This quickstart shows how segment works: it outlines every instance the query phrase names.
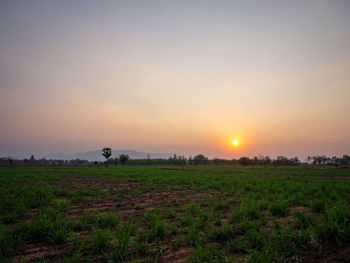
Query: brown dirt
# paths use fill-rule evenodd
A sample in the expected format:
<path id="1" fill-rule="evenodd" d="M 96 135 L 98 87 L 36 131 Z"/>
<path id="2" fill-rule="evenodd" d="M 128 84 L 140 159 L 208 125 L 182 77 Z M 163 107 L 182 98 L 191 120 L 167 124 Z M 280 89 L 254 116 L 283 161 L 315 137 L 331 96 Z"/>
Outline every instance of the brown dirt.
<path id="1" fill-rule="evenodd" d="M 163 262 L 174 263 L 181 263 L 186 262 L 187 259 L 190 254 L 191 250 L 189 247 L 180 247 L 182 248 L 174 249 L 170 249 L 165 252 L 163 257 L 162 258 Z"/>
<path id="2" fill-rule="evenodd" d="M 303 262 L 308 263 L 312 263 L 316 262 L 321 263 L 349 263 L 350 261 L 350 243 L 348 243 L 341 247 L 336 247 L 330 244 L 326 245 L 324 245 L 317 250 L 315 251 L 309 251 L 304 254 L 301 255 L 301 258 L 303 258 Z"/>
<path id="3" fill-rule="evenodd" d="M 56 256 L 62 256 L 66 255 L 70 253 L 70 249 L 67 244 L 59 245 L 50 245 L 46 243 L 40 242 L 33 242 L 26 244 L 23 248 L 22 253 L 17 259 L 18 262 L 22 262 L 23 259 L 26 263 L 27 262 L 37 261 L 43 258 L 51 257 Z"/>
<path id="4" fill-rule="evenodd" d="M 70 216 L 80 217 L 84 215 L 85 212 L 93 211 L 97 211 L 101 213 L 109 213 L 116 212 L 120 214 L 125 218 L 126 217 L 143 214 L 147 209 L 155 208 L 157 207 L 161 208 L 166 209 L 170 207 L 175 207 L 178 209 L 183 209 L 185 203 L 187 203 L 190 201 L 197 200 L 203 196 L 208 196 L 208 193 L 194 192 L 185 190 L 183 191 L 175 191 L 153 192 L 145 193 L 135 196 L 129 196 L 121 197 L 118 201 L 111 198 L 106 198 L 102 200 L 94 201 L 93 199 L 91 203 L 80 203 L 72 206 L 68 214 Z M 176 204 L 180 202 L 180 206 L 176 207 Z"/>

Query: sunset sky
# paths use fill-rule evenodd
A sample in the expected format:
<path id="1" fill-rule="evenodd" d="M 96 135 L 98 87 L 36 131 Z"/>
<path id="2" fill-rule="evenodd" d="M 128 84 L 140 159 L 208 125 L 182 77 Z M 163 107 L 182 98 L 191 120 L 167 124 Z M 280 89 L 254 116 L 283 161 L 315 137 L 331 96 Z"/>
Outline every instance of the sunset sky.
<path id="1" fill-rule="evenodd" d="M 350 1 L 323 0 L 289 1 L 38 1 L 5 1 L 0 1 L 0 156 L 29 157 L 32 153 L 39 157 L 51 153 L 69 153 L 97 150 L 107 145 L 116 149 L 129 149 L 147 152 L 172 153 L 191 155 L 202 153 L 210 157 L 236 158 L 241 156 L 268 155 L 299 156 L 302 160 L 308 155 L 324 154 L 328 156 L 350 154 Z M 232 139 L 238 139 L 239 145 L 233 148 Z"/>

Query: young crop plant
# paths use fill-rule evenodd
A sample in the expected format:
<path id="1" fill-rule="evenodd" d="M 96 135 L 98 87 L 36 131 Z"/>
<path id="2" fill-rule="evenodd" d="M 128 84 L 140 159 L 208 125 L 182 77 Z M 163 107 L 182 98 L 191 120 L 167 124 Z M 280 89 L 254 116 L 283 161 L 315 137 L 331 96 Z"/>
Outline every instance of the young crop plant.
<path id="1" fill-rule="evenodd" d="M 280 200 L 271 204 L 269 209 L 272 215 L 280 217 L 282 217 L 287 215 L 289 211 L 288 210 L 288 202 L 286 201 L 282 201 Z"/>
<path id="2" fill-rule="evenodd" d="M 100 219 L 100 215 L 95 211 L 89 211 L 84 213 L 82 220 L 83 225 L 89 229 L 91 229 L 93 225 L 98 225 Z"/>
<path id="3" fill-rule="evenodd" d="M 316 199 L 311 202 L 311 207 L 314 213 L 315 212 L 320 213 L 325 211 L 325 209 L 326 203 L 325 205 L 325 200 L 321 199 Z"/>
<path id="4" fill-rule="evenodd" d="M 42 213 L 38 215 L 38 217 L 24 224 L 23 228 L 26 233 L 26 239 L 31 240 L 41 239 L 54 244 L 61 244 L 65 242 L 67 238 L 70 231 L 68 221 L 60 216 L 59 211 L 52 209 L 45 209 Z"/>
<path id="5" fill-rule="evenodd" d="M 78 236 L 76 234 L 72 233 L 71 234 L 70 239 L 73 245 L 74 252 L 70 259 L 65 259 L 64 263 L 78 263 L 82 261 L 81 259 L 82 257 L 82 252 L 84 249 L 86 245 L 87 239 L 85 239 L 82 241 L 80 241 Z"/>
<path id="6" fill-rule="evenodd" d="M 135 228 L 133 225 L 127 224 L 126 224 L 119 226 L 116 231 L 115 242 L 113 246 L 113 252 L 111 257 L 111 261 L 114 262 L 125 262 L 128 254 L 128 248 L 131 235 L 133 232 Z M 146 242 L 146 246 L 145 253 L 147 252 L 148 246 L 147 239 Z"/>
<path id="7" fill-rule="evenodd" d="M 276 255 L 272 250 L 268 244 L 266 244 L 266 245 L 261 251 L 255 250 L 250 250 L 249 253 L 249 257 L 246 262 L 249 263 L 271 263 L 275 261 L 276 259 Z M 284 261 L 279 261 L 282 262 Z"/>
<path id="8" fill-rule="evenodd" d="M 244 243 L 244 239 L 242 238 L 231 238 L 225 242 L 225 246 L 227 250 L 231 253 L 242 253 L 246 252 L 246 248 L 247 248 L 246 244 Z"/>
<path id="9" fill-rule="evenodd" d="M 255 229 L 256 225 L 247 218 L 245 216 L 238 225 L 237 225 L 235 230 L 236 234 L 241 234 L 243 235 L 248 231 L 252 229 Z"/>
<path id="10" fill-rule="evenodd" d="M 243 238 L 246 240 L 247 247 L 248 247 L 251 249 L 257 250 L 261 250 L 264 248 L 266 240 L 268 239 L 268 233 L 262 231 L 258 231 L 254 229 L 251 229 L 247 231 Z"/>
<path id="11" fill-rule="evenodd" d="M 149 232 L 150 236 L 149 235 L 150 240 L 155 240 L 163 236 L 164 235 L 167 228 L 167 224 L 164 219 L 160 216 L 160 211 L 159 209 L 155 209 L 146 212 L 145 217 L 146 220 L 149 228 Z"/>
<path id="12" fill-rule="evenodd" d="M 13 230 L 9 230 L 5 225 L 1 224 L 0 225 L 0 258 L 5 258 L 10 256 L 14 256 L 19 248 L 24 244 L 25 240 L 25 233 L 18 226 L 17 228 Z"/>
<path id="13" fill-rule="evenodd" d="M 294 245 L 296 248 L 300 248 L 305 250 L 309 248 L 311 248 L 312 235 L 311 230 L 307 229 L 307 230 L 298 231 L 297 234 L 296 232 L 292 238 Z"/>
<path id="14" fill-rule="evenodd" d="M 192 252 L 190 262 L 194 263 L 211 262 L 223 262 L 221 255 L 217 255 L 217 254 L 212 247 L 206 246 L 208 247 L 204 247 L 200 245 L 198 245 Z"/>
<path id="15" fill-rule="evenodd" d="M 99 228 L 112 228 L 116 227 L 119 223 L 121 219 L 121 217 L 119 214 L 115 213 L 113 214 L 104 214 L 99 216 L 98 223 L 97 223 Z"/>
<path id="16" fill-rule="evenodd" d="M 70 207 L 70 202 L 68 200 L 60 199 L 55 199 L 57 200 L 53 200 L 53 204 L 52 205 L 54 209 L 58 211 L 58 213 L 62 214 L 66 214 L 68 211 Z"/>
<path id="17" fill-rule="evenodd" d="M 294 215 L 296 219 L 296 223 L 299 228 L 299 229 L 304 230 L 312 227 L 315 223 L 315 219 L 312 217 L 301 212 L 297 211 L 294 214 Z"/>
<path id="18" fill-rule="evenodd" d="M 332 208 L 328 210 L 322 215 L 320 219 L 320 223 L 315 226 L 315 230 L 318 237 L 320 241 L 327 242 L 331 242 L 339 246 L 343 245 L 346 242 L 350 241 L 350 211 L 349 207 L 342 204 L 338 204 Z"/>
<path id="19" fill-rule="evenodd" d="M 91 239 L 92 247 L 92 252 L 96 254 L 97 253 L 104 253 L 108 249 L 111 247 L 111 235 L 109 230 L 107 229 L 103 229 L 105 230 L 95 230 Z"/>
<path id="20" fill-rule="evenodd" d="M 235 236 L 235 231 L 228 225 L 224 225 L 223 227 L 217 228 L 212 229 L 212 231 L 209 235 L 209 239 L 213 241 L 223 242 L 234 238 Z"/>

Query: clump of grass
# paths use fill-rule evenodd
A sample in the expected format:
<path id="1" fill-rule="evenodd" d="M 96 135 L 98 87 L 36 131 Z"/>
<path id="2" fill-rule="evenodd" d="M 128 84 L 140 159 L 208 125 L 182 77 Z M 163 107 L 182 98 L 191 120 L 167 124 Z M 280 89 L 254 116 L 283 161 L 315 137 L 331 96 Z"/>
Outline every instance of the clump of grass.
<path id="1" fill-rule="evenodd" d="M 10 230 L 4 225 L 0 224 L 0 258 L 5 258 L 10 256 L 14 256 L 19 248 L 24 244 L 25 238 L 25 233 L 19 228 L 13 229 L 15 230 Z"/>
<path id="2" fill-rule="evenodd" d="M 149 250 L 150 248 L 147 238 L 143 240 L 140 240 L 140 242 L 136 243 L 136 248 L 137 252 L 143 256 L 144 256 L 148 255 L 150 251 Z M 119 257 L 119 253 L 117 253 L 118 255 Z"/>
<path id="3" fill-rule="evenodd" d="M 293 246 L 292 245 L 290 241 L 293 235 L 288 227 L 283 227 L 278 223 L 275 220 L 274 225 L 274 230 L 272 240 L 272 247 L 277 251 L 280 258 L 280 261 L 284 261 L 287 257 L 295 252 L 295 247 Z"/>
<path id="4" fill-rule="evenodd" d="M 259 250 L 263 249 L 264 246 L 266 241 L 266 236 L 263 232 L 254 230 L 255 229 L 251 229 L 247 231 L 244 237 L 244 238 L 247 242 L 248 247 L 252 248 L 250 249 L 255 249 Z"/>
<path id="5" fill-rule="evenodd" d="M 174 209 L 172 208 L 170 208 L 166 214 L 168 219 L 172 219 L 176 218 L 176 213 Z"/>
<path id="6" fill-rule="evenodd" d="M 70 231 L 69 228 L 68 221 L 64 219 L 54 210 L 48 209 L 37 217 L 37 218 L 32 221 L 25 224 L 23 228 L 26 228 L 27 236 L 30 240 L 41 239 L 51 243 L 58 244 L 64 243 Z"/>
<path id="7" fill-rule="evenodd" d="M 192 252 L 190 262 L 202 263 L 203 262 L 220 262 L 222 261 L 221 258 L 215 251 L 212 247 L 204 247 L 200 245 L 198 245 Z"/>
<path id="8" fill-rule="evenodd" d="M 84 225 L 82 221 L 80 219 L 76 220 L 76 219 L 74 220 L 69 220 L 69 227 L 72 231 L 79 232 L 83 230 L 84 229 Z"/>
<path id="9" fill-rule="evenodd" d="M 50 202 L 55 196 L 55 192 L 56 188 L 52 186 L 44 186 L 40 185 L 42 186 L 35 186 L 29 193 L 28 200 L 30 200 L 29 207 L 32 208 L 42 207 L 48 205 Z"/>
<path id="10" fill-rule="evenodd" d="M 102 253 L 106 251 L 107 249 L 111 247 L 111 242 L 110 244 L 111 239 L 111 235 L 109 230 L 107 229 L 103 229 L 105 230 L 98 230 L 94 231 L 93 235 L 91 239 L 92 247 L 92 252 L 95 253 Z"/>
<path id="11" fill-rule="evenodd" d="M 269 209 L 272 214 L 272 215 L 282 217 L 287 215 L 288 213 L 288 203 L 285 201 L 278 201 L 272 204 L 271 204 Z"/>
<path id="12" fill-rule="evenodd" d="M 241 222 L 243 218 L 249 218 L 250 220 L 254 220 L 259 218 L 261 209 L 265 205 L 262 202 L 258 204 L 257 202 L 253 200 L 249 200 L 248 202 L 244 202 L 240 205 L 239 209 L 236 209 L 232 210 L 231 219 L 232 222 Z"/>
<path id="13" fill-rule="evenodd" d="M 341 204 L 339 204 L 331 209 L 327 210 L 321 218 L 320 224 L 319 224 L 314 228 L 320 241 L 329 242 L 335 243 L 336 245 L 341 246 L 345 242 L 350 241 L 350 212 L 349 208 Z"/>
<path id="14" fill-rule="evenodd" d="M 244 234 L 251 229 L 254 229 L 255 227 L 255 225 L 247 218 L 243 218 L 243 219 L 240 224 L 237 225 L 236 230 L 237 234 Z"/>
<path id="15" fill-rule="evenodd" d="M 311 245 L 312 236 L 310 231 L 308 230 L 304 231 L 299 231 L 294 235 L 292 239 L 294 244 L 296 248 L 308 249 Z"/>
<path id="16" fill-rule="evenodd" d="M 91 229 L 91 225 L 97 225 L 99 221 L 100 217 L 96 211 L 87 211 L 89 212 L 85 212 L 83 218 L 82 217 L 82 222 L 84 226 L 88 226 L 90 225 L 89 229 L 90 227 Z"/>
<path id="17" fill-rule="evenodd" d="M 121 217 L 119 214 L 115 213 L 113 214 L 108 214 L 100 215 L 100 217 L 98 221 L 98 227 L 103 228 L 113 227 L 117 226 L 120 221 Z"/>
<path id="18" fill-rule="evenodd" d="M 221 199 L 219 200 L 215 203 L 215 209 L 218 210 L 224 210 L 228 206 L 226 201 Z"/>
<path id="19" fill-rule="evenodd" d="M 312 201 L 311 206 L 313 212 L 319 212 L 317 213 L 324 212 L 325 208 L 325 201 L 321 199 L 317 199 L 317 200 Z"/>
<path id="20" fill-rule="evenodd" d="M 53 208 L 59 213 L 67 213 L 69 209 L 70 205 L 70 202 L 66 200 L 62 199 L 57 199 L 53 201 Z"/>
<path id="21" fill-rule="evenodd" d="M 215 212 L 211 211 L 201 211 L 201 213 L 199 215 L 199 220 L 201 225 L 207 225 L 210 220 L 214 217 L 213 214 Z"/>
<path id="22" fill-rule="evenodd" d="M 161 218 L 159 209 L 155 209 L 146 212 L 145 218 L 148 224 L 150 232 L 150 236 L 148 237 L 152 240 L 155 240 L 163 236 L 166 230 L 167 226 L 166 222 Z"/>
<path id="23" fill-rule="evenodd" d="M 234 232 L 232 228 L 228 225 L 224 225 L 223 227 L 217 229 L 213 229 L 211 233 L 209 235 L 209 240 L 216 241 L 227 241 L 233 238 L 235 233 Z"/>
<path id="24" fill-rule="evenodd" d="M 133 225 L 125 224 L 117 229 L 116 234 L 116 244 L 115 242 L 113 253 L 111 258 L 112 262 L 124 262 L 126 257 L 128 253 L 128 248 L 131 235 L 135 228 Z M 147 252 L 148 246 L 147 239 L 146 242 L 146 246 L 144 254 L 145 253 Z"/>
<path id="25" fill-rule="evenodd" d="M 315 221 L 313 217 L 306 215 L 305 214 L 298 211 L 297 210 L 294 214 L 297 220 L 296 221 L 296 222 L 298 226 L 301 230 L 305 230 L 305 229 L 309 228 L 314 225 L 314 221 Z"/>
<path id="26" fill-rule="evenodd" d="M 200 208 L 196 203 L 192 202 L 190 202 L 187 207 L 187 212 L 191 215 L 193 216 L 198 214 L 200 212 Z"/>
<path id="27" fill-rule="evenodd" d="M 231 238 L 225 243 L 226 247 L 226 248 L 229 252 L 234 253 L 245 252 L 246 248 L 246 246 L 243 239 L 239 238 L 237 239 Z"/>
<path id="28" fill-rule="evenodd" d="M 276 260 L 276 256 L 273 252 L 271 248 L 267 245 L 261 251 L 255 250 L 250 250 L 249 253 L 249 257 L 247 261 L 245 262 L 250 263 L 267 263 L 274 262 L 275 258 Z"/>
<path id="29" fill-rule="evenodd" d="M 73 244 L 74 252 L 71 258 L 67 259 L 65 259 L 64 263 L 77 263 L 81 262 L 82 250 L 84 249 L 86 241 L 86 238 L 85 240 L 81 242 L 75 233 L 71 233 L 70 240 L 71 240 Z"/>

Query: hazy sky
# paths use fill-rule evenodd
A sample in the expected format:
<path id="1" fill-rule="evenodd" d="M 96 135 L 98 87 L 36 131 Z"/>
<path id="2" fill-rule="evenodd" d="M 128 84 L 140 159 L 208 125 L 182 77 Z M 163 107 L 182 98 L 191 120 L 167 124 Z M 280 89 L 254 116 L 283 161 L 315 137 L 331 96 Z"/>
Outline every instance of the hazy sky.
<path id="1" fill-rule="evenodd" d="M 99 149 L 108 145 L 115 149 L 131 149 L 149 152 L 166 152 L 190 155 L 201 153 L 210 156 L 233 158 L 245 155 L 252 156 L 260 154 L 273 156 L 280 155 L 305 157 L 313 154 L 342 155 L 350 152 L 350 1 L 323 0 L 285 1 L 97 1 L 26 1 L 2 0 L 0 7 L 0 156 L 13 155 L 17 157 L 61 152 L 67 153 Z M 235 149 L 231 143 L 234 138 L 239 139 L 240 145 Z"/>

